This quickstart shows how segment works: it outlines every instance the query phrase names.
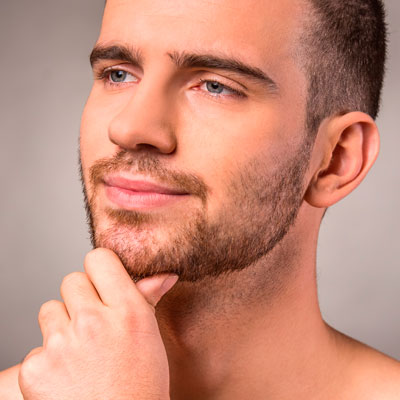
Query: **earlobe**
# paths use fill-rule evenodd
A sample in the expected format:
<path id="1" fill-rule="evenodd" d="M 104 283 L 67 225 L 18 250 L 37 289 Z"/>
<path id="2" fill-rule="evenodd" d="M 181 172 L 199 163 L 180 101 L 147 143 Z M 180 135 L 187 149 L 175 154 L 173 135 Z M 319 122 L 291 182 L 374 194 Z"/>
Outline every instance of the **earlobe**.
<path id="1" fill-rule="evenodd" d="M 324 151 L 322 161 L 314 173 L 305 196 L 305 200 L 314 207 L 325 208 L 334 204 L 354 190 L 362 181 L 375 161 L 379 151 L 379 132 L 373 119 L 366 114 L 359 112 L 353 112 L 331 119 L 323 128 L 325 132 L 319 132 L 324 139 L 317 151 Z"/>

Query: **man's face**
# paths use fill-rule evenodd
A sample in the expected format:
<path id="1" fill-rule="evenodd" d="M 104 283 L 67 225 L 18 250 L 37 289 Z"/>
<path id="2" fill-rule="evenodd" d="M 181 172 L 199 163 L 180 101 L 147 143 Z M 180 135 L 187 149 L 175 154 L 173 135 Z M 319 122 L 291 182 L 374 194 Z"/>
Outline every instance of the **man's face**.
<path id="1" fill-rule="evenodd" d="M 245 3 L 233 0 L 206 1 L 200 0 L 108 0 L 100 36 L 92 60 L 96 78 L 82 118 L 81 133 L 81 153 L 82 169 L 95 245 L 112 249 L 118 254 L 133 278 L 167 271 L 179 273 L 181 280 L 196 280 L 230 270 L 245 268 L 271 250 L 284 236 L 294 221 L 304 193 L 304 178 L 310 150 L 304 130 L 306 86 L 305 79 L 296 62 L 297 39 L 301 29 L 301 6 L 292 0 L 250 0 Z M 142 181 L 155 183 L 174 192 L 149 195 Z"/>

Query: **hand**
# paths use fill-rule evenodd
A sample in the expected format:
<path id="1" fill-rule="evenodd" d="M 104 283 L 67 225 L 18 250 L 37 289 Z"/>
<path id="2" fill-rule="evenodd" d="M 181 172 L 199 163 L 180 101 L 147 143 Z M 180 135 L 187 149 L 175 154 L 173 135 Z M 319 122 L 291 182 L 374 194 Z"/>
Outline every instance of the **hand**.
<path id="1" fill-rule="evenodd" d="M 165 274 L 143 279 L 135 285 L 115 253 L 106 249 L 95 249 L 86 256 L 84 265 L 86 273 L 75 272 L 65 277 L 61 286 L 61 292 L 64 302 L 53 300 L 44 304 L 39 313 L 39 322 L 43 337 L 43 346 L 32 350 L 23 361 L 19 375 L 19 384 L 25 400 L 154 400 L 169 400 L 169 372 L 167 356 L 155 316 L 155 306 L 161 298 L 176 282 L 178 276 Z"/>

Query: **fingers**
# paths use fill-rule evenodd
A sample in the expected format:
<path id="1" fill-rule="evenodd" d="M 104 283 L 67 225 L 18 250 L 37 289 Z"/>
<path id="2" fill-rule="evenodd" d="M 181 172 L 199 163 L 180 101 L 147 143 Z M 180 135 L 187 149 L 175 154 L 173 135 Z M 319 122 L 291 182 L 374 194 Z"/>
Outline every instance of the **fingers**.
<path id="1" fill-rule="evenodd" d="M 60 289 L 61 295 L 64 301 L 66 309 L 71 319 L 75 319 L 78 312 L 80 312 L 83 308 L 88 309 L 98 308 L 102 304 L 99 296 L 95 288 L 87 275 L 82 272 L 73 272 L 64 278 Z"/>
<path id="2" fill-rule="evenodd" d="M 148 304 L 144 298 L 140 293 L 118 257 L 115 253 L 110 250 L 102 248 L 98 248 L 88 253 L 85 258 L 84 265 L 85 270 L 90 279 L 97 291 L 103 303 L 111 308 L 116 307 Z"/>
<path id="3" fill-rule="evenodd" d="M 161 298 L 176 282 L 178 277 L 175 275 L 162 274 L 143 279 L 135 285 L 125 269 L 122 263 L 116 254 L 109 249 L 99 248 L 87 254 L 84 264 L 85 269 L 89 277 L 96 289 L 103 303 L 111 307 L 130 306 L 145 304 L 155 307 L 158 302 Z"/>
<path id="4" fill-rule="evenodd" d="M 41 307 L 38 318 L 39 323 L 43 338 L 43 346 L 46 347 L 49 337 L 54 336 L 55 333 L 59 333 L 64 332 L 70 321 L 70 319 L 64 303 L 56 300 L 52 300 L 43 304 Z"/>
<path id="5" fill-rule="evenodd" d="M 40 310 L 38 318 L 39 323 L 43 338 L 43 346 L 47 347 L 49 340 L 57 340 L 60 336 L 59 334 L 63 334 L 66 330 L 71 319 L 76 319 L 77 313 L 84 309 L 86 310 L 96 308 L 98 309 L 102 304 L 96 290 L 85 273 L 81 272 L 75 272 L 66 276 L 63 281 L 60 291 L 65 303 L 55 300 L 49 301 L 43 304 Z"/>
<path id="6" fill-rule="evenodd" d="M 147 301 L 150 305 L 151 304 L 154 308 L 165 293 L 166 293 L 174 286 L 178 279 L 177 275 L 160 274 L 156 276 L 148 278 L 145 278 L 136 283 L 136 287 L 141 293 Z"/>

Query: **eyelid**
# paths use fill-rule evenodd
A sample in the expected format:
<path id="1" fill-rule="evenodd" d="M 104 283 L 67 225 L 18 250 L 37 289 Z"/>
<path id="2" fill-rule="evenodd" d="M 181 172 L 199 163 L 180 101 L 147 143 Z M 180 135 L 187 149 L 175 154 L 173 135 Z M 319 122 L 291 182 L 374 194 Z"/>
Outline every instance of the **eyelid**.
<path id="1" fill-rule="evenodd" d="M 140 80 L 140 78 L 128 68 L 126 66 L 131 64 L 125 63 L 120 63 L 120 64 L 104 67 L 94 68 L 95 79 L 104 81 L 104 84 L 116 88 L 124 85 L 137 84 Z M 207 91 L 203 91 L 205 96 L 211 97 L 215 99 L 222 98 L 236 97 L 237 98 L 246 98 L 247 94 L 242 90 L 235 87 L 235 86 L 244 86 L 236 82 L 236 85 L 233 85 L 229 83 L 225 83 L 222 76 L 217 78 L 215 76 L 207 78 L 203 77 L 198 79 L 198 81 L 195 87 L 202 85 L 209 82 L 214 82 L 219 84 L 232 93 L 228 95 L 207 93 Z M 123 71 L 133 76 L 138 81 L 134 82 L 111 82 L 109 76 L 112 71 Z"/>
<path id="2" fill-rule="evenodd" d="M 218 70 L 214 71 L 206 70 L 201 70 L 198 72 L 204 73 L 207 75 L 211 76 L 209 80 L 214 80 L 228 87 L 237 87 L 238 92 L 239 91 L 245 91 L 249 90 L 247 86 L 242 82 L 239 80 L 237 80 L 237 74 L 233 73 L 229 71 L 224 71 Z M 217 76 L 217 78 L 216 79 L 213 77 Z M 224 82 L 226 82 L 227 81 L 226 85 Z"/>
<path id="3" fill-rule="evenodd" d="M 215 98 L 230 98 L 228 97 L 247 98 L 247 94 L 243 91 L 234 87 L 233 85 L 227 84 L 223 82 L 224 81 L 219 79 L 213 78 L 200 78 L 197 85 L 195 86 L 197 87 L 209 82 L 214 82 L 219 84 L 225 89 L 231 92 L 232 93 L 227 95 L 221 94 L 217 94 L 207 93 L 207 91 L 203 91 L 207 94 L 205 95 Z"/>
<path id="4" fill-rule="evenodd" d="M 120 63 L 120 64 L 103 67 L 99 66 L 98 68 L 94 68 L 93 70 L 95 79 L 99 80 L 103 80 L 108 77 L 109 73 L 113 71 L 123 71 L 133 76 L 139 81 L 141 79 L 129 68 L 127 68 L 128 63 Z"/>

